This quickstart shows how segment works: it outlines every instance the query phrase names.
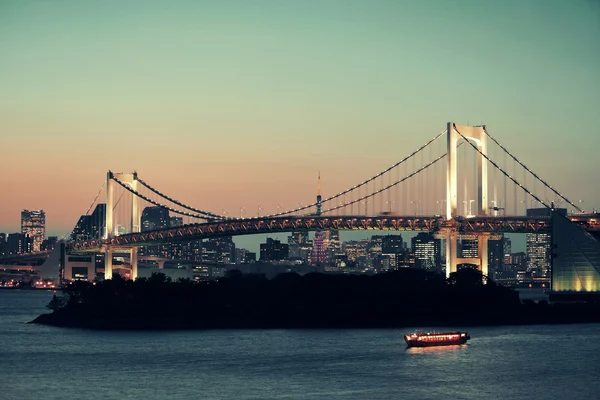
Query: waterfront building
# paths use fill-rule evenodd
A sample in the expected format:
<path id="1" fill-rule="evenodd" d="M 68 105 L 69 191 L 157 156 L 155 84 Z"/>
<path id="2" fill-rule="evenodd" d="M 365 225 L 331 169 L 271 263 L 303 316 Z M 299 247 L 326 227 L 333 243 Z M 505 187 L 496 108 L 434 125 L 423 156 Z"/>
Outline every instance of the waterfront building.
<path id="1" fill-rule="evenodd" d="M 23 210 L 21 213 L 21 233 L 30 237 L 32 241 L 31 251 L 40 251 L 42 242 L 45 238 L 45 212 L 42 210 Z"/>
<path id="2" fill-rule="evenodd" d="M 547 233 L 528 233 L 526 236 L 526 243 L 528 262 L 527 267 L 527 271 L 531 278 L 539 278 L 550 279 L 551 273 L 551 268 L 550 249 L 552 241 L 551 235 Z M 547 208 L 531 208 L 526 211 L 527 217 L 551 217 L 552 210 Z M 554 211 L 566 217 L 567 213 L 567 208 L 559 208 Z"/>
<path id="3" fill-rule="evenodd" d="M 53 250 L 56 246 L 58 242 L 58 237 L 56 236 L 50 236 L 42 242 L 41 249 L 42 251 Z"/>
<path id="4" fill-rule="evenodd" d="M 17 232 L 8 235 L 5 247 L 5 254 L 10 255 L 22 254 L 32 252 L 33 246 L 33 239 L 27 234 Z"/>

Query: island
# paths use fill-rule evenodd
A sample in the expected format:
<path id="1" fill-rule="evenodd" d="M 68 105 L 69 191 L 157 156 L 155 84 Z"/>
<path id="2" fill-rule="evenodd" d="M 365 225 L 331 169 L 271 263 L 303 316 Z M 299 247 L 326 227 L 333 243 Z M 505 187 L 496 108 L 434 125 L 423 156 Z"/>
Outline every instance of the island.
<path id="1" fill-rule="evenodd" d="M 444 275 L 415 269 L 406 268 L 374 275 L 356 275 L 311 273 L 304 275 L 285 273 L 270 279 L 258 274 L 243 274 L 235 270 L 219 280 L 198 282 L 187 280 L 172 281 L 162 274 L 156 274 L 147 279 L 125 280 L 117 276 L 112 279 L 95 282 L 77 281 L 65 285 L 62 292 L 55 295 L 47 307 L 53 312 L 40 315 L 32 323 L 64 327 L 119 330 L 194 329 L 373 328 L 451 326 L 600 322 L 600 307 L 596 303 L 552 304 L 545 302 L 521 301 L 516 291 L 485 280 L 477 270 L 463 269 L 446 279 Z"/>

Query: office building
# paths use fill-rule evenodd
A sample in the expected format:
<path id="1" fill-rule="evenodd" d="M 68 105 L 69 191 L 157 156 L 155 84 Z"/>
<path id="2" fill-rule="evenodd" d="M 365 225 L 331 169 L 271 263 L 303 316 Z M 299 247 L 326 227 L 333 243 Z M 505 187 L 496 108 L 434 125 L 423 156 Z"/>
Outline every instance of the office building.
<path id="1" fill-rule="evenodd" d="M 267 262 L 287 260 L 289 256 L 289 249 L 288 244 L 282 243 L 278 240 L 267 238 L 265 243 L 260 244 L 260 261 Z"/>
<path id="2" fill-rule="evenodd" d="M 412 251 L 414 255 L 414 259 L 415 267 L 431 271 L 441 271 L 441 240 L 434 238 L 433 234 L 422 232 L 412 238 Z"/>
<path id="3" fill-rule="evenodd" d="M 550 279 L 551 273 L 550 259 L 551 235 L 548 233 L 528 233 L 526 236 L 526 245 L 528 261 L 527 268 L 527 273 L 533 278 L 539 278 Z M 527 217 L 551 217 L 551 210 L 547 208 L 534 208 L 526 210 Z M 554 210 L 562 215 L 567 215 L 567 209 L 562 208 Z"/>
<path id="4" fill-rule="evenodd" d="M 31 247 L 34 252 L 40 251 L 42 242 L 45 238 L 45 226 L 46 222 L 45 217 L 45 212 L 42 210 L 23 210 L 21 213 L 21 233 L 30 237 L 33 245 Z"/>
<path id="5" fill-rule="evenodd" d="M 205 263 L 216 264 L 236 264 L 236 247 L 231 236 L 220 237 L 208 239 L 203 242 L 201 251 L 202 257 L 201 261 Z"/>
<path id="6" fill-rule="evenodd" d="M 92 214 L 88 215 L 82 215 L 79 219 L 71 234 L 72 240 L 85 241 L 85 240 L 100 239 L 104 237 L 105 233 L 106 211 L 106 204 L 102 203 L 96 206 Z"/>

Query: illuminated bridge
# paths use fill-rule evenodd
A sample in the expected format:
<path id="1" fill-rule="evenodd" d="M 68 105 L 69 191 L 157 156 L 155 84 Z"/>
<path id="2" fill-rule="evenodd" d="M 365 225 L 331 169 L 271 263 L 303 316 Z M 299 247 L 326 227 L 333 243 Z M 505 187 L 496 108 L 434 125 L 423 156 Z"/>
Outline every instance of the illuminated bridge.
<path id="1" fill-rule="evenodd" d="M 190 206 L 162 192 L 145 181 L 136 173 L 107 173 L 107 178 L 86 214 L 90 211 L 104 192 L 106 208 L 103 236 L 70 242 L 67 250 L 72 253 L 104 252 L 106 256 L 105 278 L 112 277 L 112 251 L 130 251 L 133 278 L 137 277 L 137 247 L 217 237 L 279 232 L 341 230 L 425 231 L 445 240 L 446 274 L 451 274 L 464 260 L 458 256 L 457 241 L 465 237 L 478 240 L 479 257 L 468 259 L 487 275 L 487 241 L 502 233 L 546 233 L 552 235 L 552 290 L 569 292 L 600 291 L 600 244 L 596 237 L 600 232 L 600 222 L 597 214 L 585 214 L 578 203 L 574 203 L 529 168 L 495 139 L 484 126 L 464 126 L 449 122 L 445 129 L 415 151 L 383 170 L 338 193 L 325 197 L 321 193 L 320 180 L 316 199 L 283 211 L 279 204 L 276 211 L 268 212 L 259 207 L 255 216 L 247 216 L 242 206 L 239 217 Z M 163 229 L 141 229 L 141 211 L 148 206 L 158 207 L 182 218 L 179 226 Z M 573 212 L 567 215 L 567 207 Z"/>

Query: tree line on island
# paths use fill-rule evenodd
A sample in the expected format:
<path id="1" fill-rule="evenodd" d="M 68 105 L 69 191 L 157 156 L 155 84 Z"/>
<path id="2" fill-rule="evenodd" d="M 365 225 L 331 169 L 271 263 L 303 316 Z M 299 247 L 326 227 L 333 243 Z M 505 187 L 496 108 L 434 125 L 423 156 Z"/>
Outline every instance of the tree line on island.
<path id="1" fill-rule="evenodd" d="M 462 269 L 446 278 L 442 274 L 413 269 L 402 269 L 374 275 L 354 275 L 311 273 L 304 275 L 285 273 L 268 280 L 262 275 L 232 271 L 219 280 L 198 282 L 181 279 L 175 282 L 161 273 L 131 281 L 116 275 L 113 279 L 95 282 L 75 281 L 65 286 L 62 293 L 54 296 L 48 306 L 53 312 L 42 315 L 31 322 L 59 326 L 83 327 L 97 329 L 201 329 L 224 328 L 373 328 L 409 326 L 454 326 L 502 324 L 581 322 L 600 320 L 596 305 L 579 306 L 526 302 L 521 302 L 516 291 L 482 279 L 481 273 L 473 269 Z"/>

